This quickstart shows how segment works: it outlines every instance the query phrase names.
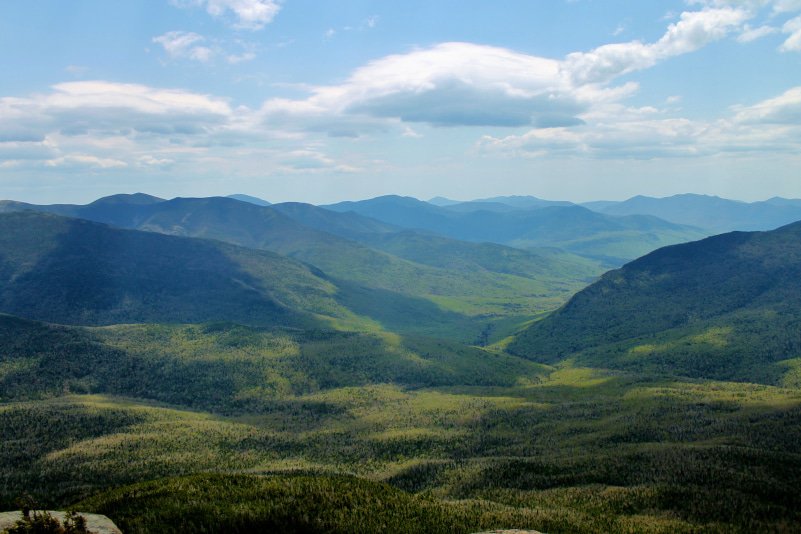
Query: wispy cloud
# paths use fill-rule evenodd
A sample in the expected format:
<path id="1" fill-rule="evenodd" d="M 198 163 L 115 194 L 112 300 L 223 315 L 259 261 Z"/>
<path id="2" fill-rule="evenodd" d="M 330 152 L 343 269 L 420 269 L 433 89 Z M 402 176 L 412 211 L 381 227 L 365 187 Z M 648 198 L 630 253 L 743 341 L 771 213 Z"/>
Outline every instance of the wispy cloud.
<path id="1" fill-rule="evenodd" d="M 207 40 L 204 37 L 196 33 L 183 31 L 171 31 L 152 39 L 153 42 L 161 45 L 168 56 L 174 59 L 188 59 L 203 62 L 208 62 L 212 57 L 213 53 L 212 49 L 202 44 Z"/>
<path id="2" fill-rule="evenodd" d="M 782 32 L 789 35 L 779 49 L 785 52 L 793 51 L 794 52 L 801 52 L 801 15 L 786 22 L 782 28 Z"/>
<path id="3" fill-rule="evenodd" d="M 605 83 L 621 75 L 652 67 L 661 60 L 695 51 L 712 42 L 723 38 L 750 18 L 744 9 L 721 8 L 682 13 L 679 21 L 670 25 L 664 35 L 655 43 L 644 43 L 637 41 L 604 45 L 588 52 L 577 52 L 568 55 L 563 65 L 564 69 L 576 83 L 582 84 L 593 83 Z"/>
<path id="4" fill-rule="evenodd" d="M 226 21 L 234 28 L 254 31 L 262 29 L 274 19 L 281 9 L 280 3 L 275 0 L 171 0 L 172 4 L 182 8 L 191 7 L 202 7 L 212 16 Z"/>
<path id="5" fill-rule="evenodd" d="M 742 32 L 737 38 L 737 41 L 743 43 L 748 43 L 778 32 L 779 29 L 769 25 L 764 25 L 754 28 L 750 27 L 749 25 L 745 25 Z"/>
<path id="6" fill-rule="evenodd" d="M 251 61 L 256 58 L 256 47 L 251 43 L 238 39 L 230 41 L 216 39 L 211 41 L 203 36 L 193 32 L 181 31 L 171 31 L 153 38 L 152 41 L 162 46 L 168 57 L 173 60 L 187 60 L 205 63 L 223 59 L 230 64 L 237 64 Z"/>
<path id="7" fill-rule="evenodd" d="M 77 167 L 84 168 L 86 167 L 104 169 L 122 168 L 127 167 L 127 163 L 120 160 L 109 158 L 100 158 L 96 156 L 84 154 L 72 154 L 45 161 L 45 165 L 49 167 Z"/>

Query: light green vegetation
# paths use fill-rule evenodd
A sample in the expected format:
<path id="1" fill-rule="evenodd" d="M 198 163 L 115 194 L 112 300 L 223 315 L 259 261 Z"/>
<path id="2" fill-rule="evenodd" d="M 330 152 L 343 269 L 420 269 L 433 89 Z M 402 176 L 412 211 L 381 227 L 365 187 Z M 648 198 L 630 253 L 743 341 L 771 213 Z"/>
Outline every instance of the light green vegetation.
<path id="1" fill-rule="evenodd" d="M 221 323 L 204 325 L 122 325 L 98 328 L 53 326 L 0 315 L 0 345 L 5 349 L 0 355 L 0 400 L 49 397 L 67 392 L 93 393 L 98 392 L 139 397 L 224 412 L 260 411 L 266 403 L 292 395 L 306 394 L 339 387 L 392 383 L 413 387 L 465 385 L 513 385 L 521 381 L 535 381 L 547 371 L 545 366 L 505 354 L 450 342 L 388 334 L 260 329 Z"/>

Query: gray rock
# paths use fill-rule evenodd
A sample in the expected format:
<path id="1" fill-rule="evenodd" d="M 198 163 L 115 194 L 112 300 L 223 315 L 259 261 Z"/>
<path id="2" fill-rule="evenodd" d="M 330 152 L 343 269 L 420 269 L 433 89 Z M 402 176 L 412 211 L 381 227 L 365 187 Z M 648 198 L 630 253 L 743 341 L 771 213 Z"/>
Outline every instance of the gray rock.
<path id="1" fill-rule="evenodd" d="M 118 527 L 107 517 L 103 515 L 77 512 L 87 519 L 87 529 L 96 534 L 122 534 Z M 14 525 L 16 521 L 22 518 L 22 512 L 18 510 L 9 512 L 0 512 L 0 532 Z M 53 516 L 63 522 L 66 514 L 62 511 L 47 511 Z"/>

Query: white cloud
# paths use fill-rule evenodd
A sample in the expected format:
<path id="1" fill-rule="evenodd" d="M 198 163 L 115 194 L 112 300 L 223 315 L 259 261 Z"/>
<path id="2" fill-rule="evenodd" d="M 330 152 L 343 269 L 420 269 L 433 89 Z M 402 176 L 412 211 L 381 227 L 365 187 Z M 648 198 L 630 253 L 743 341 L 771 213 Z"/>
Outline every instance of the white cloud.
<path id="1" fill-rule="evenodd" d="M 737 37 L 737 41 L 743 43 L 748 43 L 770 35 L 779 31 L 778 28 L 768 25 L 764 25 L 754 28 L 753 28 L 746 24 L 743 28 L 742 33 Z"/>
<path id="2" fill-rule="evenodd" d="M 40 142 L 22 142 L 16 141 L 4 142 L 0 142 L 0 161 L 7 160 L 40 160 L 54 158 L 57 154 L 53 149 L 52 145 L 45 140 Z"/>
<path id="3" fill-rule="evenodd" d="M 343 85 L 312 88 L 312 95 L 304 100 L 273 99 L 265 103 L 263 110 L 266 120 L 271 123 L 294 123 L 310 129 L 321 129 L 333 124 L 344 124 L 346 130 L 355 127 L 376 128 L 377 123 L 395 120 L 427 123 L 444 126 L 459 125 L 490 125 L 517 126 L 535 124 L 573 124 L 577 122 L 575 116 L 584 106 L 579 95 L 573 91 L 560 72 L 558 61 L 519 53 L 502 48 L 465 43 L 443 43 L 430 48 L 415 50 L 406 54 L 391 55 L 369 63 L 353 72 Z"/>
<path id="4" fill-rule="evenodd" d="M 801 15 L 786 22 L 782 28 L 783 33 L 790 34 L 790 35 L 781 46 L 780 50 L 785 52 L 790 51 L 801 52 Z"/>
<path id="5" fill-rule="evenodd" d="M 85 66 L 77 65 L 68 65 L 64 70 L 70 74 L 74 76 L 82 76 L 86 74 L 89 70 L 89 68 Z"/>
<path id="6" fill-rule="evenodd" d="M 12 97 L 0 98 L 0 160 L 23 160 L 44 162 L 47 167 L 77 167 L 114 168 L 140 157 L 139 151 L 192 140 L 213 139 L 226 136 L 240 128 L 241 112 L 231 109 L 225 100 L 174 89 L 159 89 L 137 84 L 123 84 L 101 81 L 57 83 L 47 94 L 32 95 L 26 98 Z"/>
<path id="7" fill-rule="evenodd" d="M 173 5 L 180 7 L 202 7 L 211 15 L 216 18 L 221 18 L 228 21 L 235 28 L 255 31 L 262 29 L 271 22 L 281 9 L 279 2 L 275 0 L 172 0 Z"/>
<path id="8" fill-rule="evenodd" d="M 149 154 L 145 154 L 147 155 L 140 156 L 137 160 L 138 165 L 146 167 L 163 166 L 167 166 L 173 164 L 174 160 L 167 158 L 158 158 L 153 156 Z"/>
<path id="9" fill-rule="evenodd" d="M 247 51 L 240 54 L 230 54 L 226 56 L 226 61 L 231 64 L 237 64 L 245 62 L 252 61 L 257 55 L 251 51 Z"/>
<path id="10" fill-rule="evenodd" d="M 738 123 L 749 124 L 782 124 L 801 125 L 801 87 L 795 87 L 774 98 L 768 99 L 751 106 L 740 106 L 735 108 L 736 113 L 734 118 Z"/>
<path id="11" fill-rule="evenodd" d="M 45 161 L 45 165 L 49 167 L 85 167 L 103 169 L 109 169 L 127 167 L 127 163 L 117 159 L 107 158 L 100 158 L 92 155 L 82 154 L 72 154 Z"/>
<path id="12" fill-rule="evenodd" d="M 484 136 L 478 146 L 487 153 L 534 157 L 542 157 L 547 155 L 580 156 L 596 158 L 642 159 L 707 156 L 725 153 L 774 152 L 797 153 L 801 148 L 801 87 L 796 87 L 775 98 L 760 102 L 752 106 L 735 108 L 732 117 L 711 121 L 659 117 L 662 111 L 652 108 L 624 108 L 617 103 L 586 117 L 588 124 L 575 128 L 534 129 L 524 134 L 502 137 Z"/>
<path id="13" fill-rule="evenodd" d="M 670 25 L 664 35 L 655 43 L 647 44 L 637 41 L 604 45 L 589 52 L 577 52 L 568 55 L 563 65 L 565 71 L 577 84 L 598 83 L 606 83 L 618 76 L 651 67 L 660 61 L 675 56 L 695 51 L 712 42 L 721 39 L 744 23 L 750 16 L 744 9 L 721 8 L 682 13 L 679 21 Z"/>
<path id="14" fill-rule="evenodd" d="M 605 45 L 588 52 L 573 53 L 561 60 L 530 55 L 503 48 L 460 42 L 451 42 L 380 58 L 357 69 L 340 85 L 313 87 L 305 100 L 273 99 L 265 103 L 262 110 L 266 123 L 299 130 L 327 132 L 332 135 L 356 136 L 365 131 L 376 131 L 398 122 L 425 123 L 436 126 L 559 127 L 580 125 L 584 114 L 594 107 L 630 96 L 639 87 L 633 82 L 618 86 L 609 85 L 619 76 L 650 67 L 667 58 L 691 52 L 740 30 L 751 15 L 747 9 L 723 6 L 682 13 L 679 21 L 669 25 L 663 36 L 654 43 L 630 42 Z"/>
<path id="15" fill-rule="evenodd" d="M 213 52 L 211 48 L 201 45 L 206 39 L 202 36 L 193 32 L 177 31 L 171 31 L 152 39 L 153 42 L 161 45 L 170 57 L 176 59 L 188 59 L 203 62 L 207 62 L 212 58 Z"/>
<path id="16" fill-rule="evenodd" d="M 260 176 L 275 174 L 313 174 L 362 172 L 367 164 L 327 154 L 326 146 L 298 149 L 306 141 L 297 134 L 263 126 L 260 112 L 243 106 L 233 108 L 223 99 L 176 89 L 157 88 L 136 84 L 122 84 L 104 81 L 57 83 L 46 93 L 20 97 L 0 97 L 0 164 L 2 168 L 39 173 L 48 169 L 75 174 L 88 170 L 137 169 L 154 173 L 179 170 L 185 175 L 220 173 Z"/>
<path id="17" fill-rule="evenodd" d="M 801 11 L 801 0 L 773 0 L 773 10 L 778 13 L 785 13 Z"/>

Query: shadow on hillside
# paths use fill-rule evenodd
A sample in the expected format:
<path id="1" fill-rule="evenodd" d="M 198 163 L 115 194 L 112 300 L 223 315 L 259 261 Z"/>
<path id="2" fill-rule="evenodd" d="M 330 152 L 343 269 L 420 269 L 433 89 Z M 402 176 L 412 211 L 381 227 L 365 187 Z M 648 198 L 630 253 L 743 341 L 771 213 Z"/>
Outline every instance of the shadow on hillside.
<path id="1" fill-rule="evenodd" d="M 120 230 L 81 220 L 59 218 L 28 213 L 17 215 L 24 220 L 16 221 L 24 230 L 18 239 L 37 240 L 43 235 L 52 239 L 54 245 L 29 268 L 25 268 L 23 257 L 15 267 L 15 276 L 6 282 L 0 305 L 3 311 L 34 319 L 65 324 L 110 324 L 130 322 L 159 322 L 186 323 L 227 320 L 248 324 L 292 324 L 298 321 L 298 315 L 275 302 L 264 289 L 258 279 L 247 272 L 224 253 L 221 244 L 209 241 L 185 239 L 142 232 Z"/>
<path id="2" fill-rule="evenodd" d="M 477 317 L 472 317 L 444 310 L 434 303 L 424 298 L 408 296 L 385 289 L 369 288 L 341 280 L 335 280 L 336 285 L 341 289 L 336 297 L 337 301 L 357 314 L 366 316 L 380 323 L 386 330 L 400 333 L 438 337 L 470 343 L 478 338 L 488 320 Z"/>

